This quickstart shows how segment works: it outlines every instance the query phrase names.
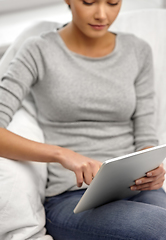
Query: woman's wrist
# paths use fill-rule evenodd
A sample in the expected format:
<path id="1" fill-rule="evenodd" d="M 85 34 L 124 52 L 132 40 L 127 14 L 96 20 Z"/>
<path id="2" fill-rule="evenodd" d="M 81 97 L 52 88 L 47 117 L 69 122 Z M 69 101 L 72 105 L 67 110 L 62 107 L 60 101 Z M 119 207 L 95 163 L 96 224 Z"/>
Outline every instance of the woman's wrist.
<path id="1" fill-rule="evenodd" d="M 63 153 L 62 148 L 62 147 L 52 145 L 46 144 L 45 146 L 46 154 L 44 154 L 47 159 L 47 162 L 56 162 L 61 163 L 62 159 L 62 154 L 63 156 L 62 151 Z"/>

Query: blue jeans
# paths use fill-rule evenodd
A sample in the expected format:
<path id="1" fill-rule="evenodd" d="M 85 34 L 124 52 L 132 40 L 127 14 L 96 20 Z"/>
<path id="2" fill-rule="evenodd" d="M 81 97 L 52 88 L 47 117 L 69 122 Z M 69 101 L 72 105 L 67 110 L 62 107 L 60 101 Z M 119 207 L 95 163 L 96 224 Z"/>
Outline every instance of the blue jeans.
<path id="1" fill-rule="evenodd" d="M 166 194 L 162 189 L 158 189 L 160 190 L 146 191 L 141 192 L 135 196 L 126 200 L 121 200 L 109 203 L 97 208 L 80 213 L 74 215 L 73 210 L 84 192 L 84 190 L 80 190 L 71 192 L 66 192 L 57 196 L 46 198 L 45 204 L 46 218 L 46 226 L 48 233 L 53 236 L 54 240 L 127 240 L 166 240 Z"/>

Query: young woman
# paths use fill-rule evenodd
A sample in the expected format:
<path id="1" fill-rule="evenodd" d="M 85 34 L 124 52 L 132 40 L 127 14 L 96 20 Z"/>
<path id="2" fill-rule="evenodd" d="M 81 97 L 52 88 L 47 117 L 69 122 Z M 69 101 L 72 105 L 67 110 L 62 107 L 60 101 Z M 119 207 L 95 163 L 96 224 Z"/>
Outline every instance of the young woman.
<path id="1" fill-rule="evenodd" d="M 165 172 L 163 165 L 148 173 L 146 177 L 137 180 L 130 190 L 141 190 L 141 193 L 132 198 L 113 202 L 92 210 L 77 214 L 72 212 L 87 187 L 95 176 L 104 160 L 154 146 L 158 143 L 156 138 L 154 126 L 153 89 L 153 71 L 151 51 L 148 44 L 132 35 L 126 34 L 109 32 L 108 29 L 117 17 L 122 3 L 122 0 L 65 0 L 70 7 L 73 17 L 71 22 L 61 29 L 46 33 L 38 37 L 31 38 L 23 45 L 4 76 L 0 88 L 0 156 L 20 161 L 33 161 L 48 162 L 48 180 L 45 205 L 47 222 L 46 226 L 49 234 L 57 240 L 98 239 L 112 240 L 123 239 L 146 239 L 157 240 L 166 238 L 166 195 L 162 188 Z M 46 143 L 42 144 L 25 139 L 10 132 L 6 128 L 14 113 L 20 106 L 22 101 L 29 93 L 34 100 L 37 111 L 37 119 L 44 133 Z"/>

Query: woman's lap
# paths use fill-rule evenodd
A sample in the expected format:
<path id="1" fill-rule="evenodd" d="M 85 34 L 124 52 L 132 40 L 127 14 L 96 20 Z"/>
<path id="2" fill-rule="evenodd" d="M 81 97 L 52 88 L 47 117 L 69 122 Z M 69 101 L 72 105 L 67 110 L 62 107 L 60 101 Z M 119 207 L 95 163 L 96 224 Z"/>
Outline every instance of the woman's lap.
<path id="1" fill-rule="evenodd" d="M 80 213 L 74 215 L 73 210 L 84 192 L 80 190 L 73 192 L 67 192 L 58 196 L 47 198 L 45 203 L 46 215 L 47 220 L 46 225 L 49 234 L 53 236 L 55 240 L 120 240 L 124 239 L 133 240 L 162 240 L 166 239 L 166 193 L 161 189 L 158 190 L 142 192 L 136 196 L 128 200 L 122 200 L 109 203 L 97 208 Z"/>

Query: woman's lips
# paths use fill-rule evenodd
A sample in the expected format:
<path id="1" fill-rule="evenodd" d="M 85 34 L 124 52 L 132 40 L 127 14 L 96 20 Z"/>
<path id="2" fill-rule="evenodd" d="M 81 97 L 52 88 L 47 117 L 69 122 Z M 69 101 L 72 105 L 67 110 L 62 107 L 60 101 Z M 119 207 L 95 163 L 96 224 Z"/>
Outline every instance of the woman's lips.
<path id="1" fill-rule="evenodd" d="M 97 30 L 101 30 L 105 28 L 107 26 L 105 25 L 95 25 L 89 24 L 93 29 Z"/>

